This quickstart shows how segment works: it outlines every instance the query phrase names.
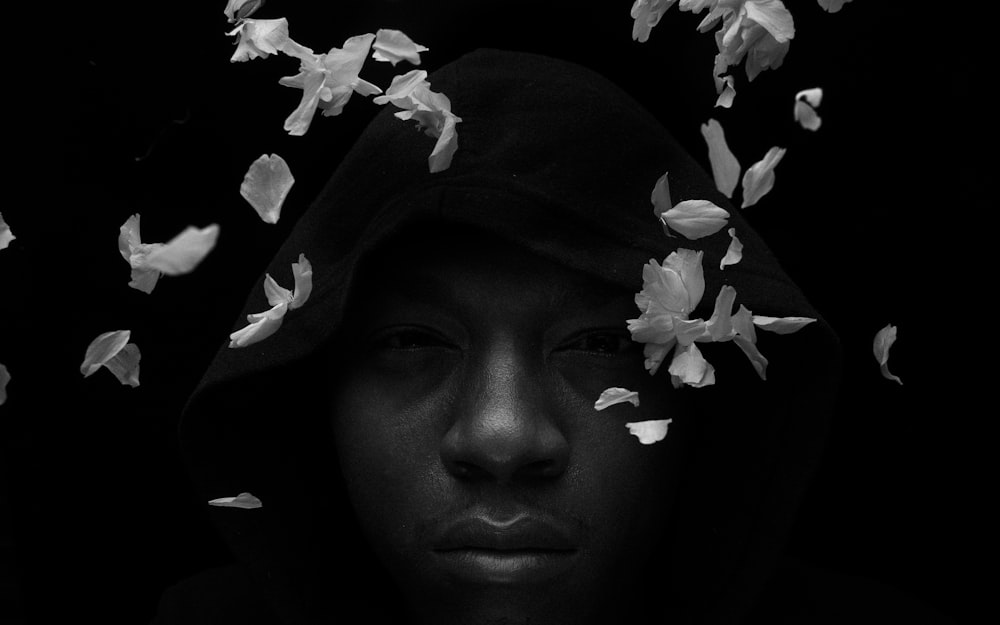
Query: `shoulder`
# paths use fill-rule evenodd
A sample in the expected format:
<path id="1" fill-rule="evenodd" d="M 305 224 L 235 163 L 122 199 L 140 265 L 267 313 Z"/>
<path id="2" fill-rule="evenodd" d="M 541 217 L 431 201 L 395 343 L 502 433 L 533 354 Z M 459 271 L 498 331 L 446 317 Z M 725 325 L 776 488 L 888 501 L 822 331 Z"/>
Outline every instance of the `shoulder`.
<path id="1" fill-rule="evenodd" d="M 781 564 L 759 600 L 746 625 L 765 623 L 771 625 L 802 624 L 833 625 L 867 623 L 906 623 L 910 625 L 955 625 L 953 619 L 924 604 L 918 599 L 888 584 L 869 578 L 845 574 L 817 567 L 796 559 L 786 558 Z"/>
<path id="2" fill-rule="evenodd" d="M 255 583 L 247 571 L 238 565 L 231 565 L 205 570 L 166 589 L 161 595 L 156 614 L 150 625 L 275 625 L 279 622 L 264 600 Z"/>

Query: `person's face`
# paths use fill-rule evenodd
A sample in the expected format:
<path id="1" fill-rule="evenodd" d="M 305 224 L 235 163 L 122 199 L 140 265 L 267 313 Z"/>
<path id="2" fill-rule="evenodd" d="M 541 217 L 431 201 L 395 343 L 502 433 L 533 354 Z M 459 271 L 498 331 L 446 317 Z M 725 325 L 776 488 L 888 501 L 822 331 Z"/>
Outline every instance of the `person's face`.
<path id="1" fill-rule="evenodd" d="M 424 623 L 568 623 L 607 622 L 601 611 L 619 612 L 627 601 L 656 602 L 655 596 L 625 597 L 642 582 L 637 571 L 663 538 L 679 453 L 675 436 L 648 447 L 629 434 L 625 422 L 676 417 L 682 409 L 669 381 L 644 371 L 641 345 L 631 342 L 624 320 L 637 316 L 632 294 L 503 242 L 465 237 L 461 250 L 430 245 L 397 250 L 364 277 L 345 331 L 356 342 L 334 386 L 332 409 L 335 444 L 352 503 L 374 551 L 402 589 L 411 616 Z M 593 405 L 604 389 L 617 386 L 639 391 L 640 407 L 622 403 L 597 412 Z"/>

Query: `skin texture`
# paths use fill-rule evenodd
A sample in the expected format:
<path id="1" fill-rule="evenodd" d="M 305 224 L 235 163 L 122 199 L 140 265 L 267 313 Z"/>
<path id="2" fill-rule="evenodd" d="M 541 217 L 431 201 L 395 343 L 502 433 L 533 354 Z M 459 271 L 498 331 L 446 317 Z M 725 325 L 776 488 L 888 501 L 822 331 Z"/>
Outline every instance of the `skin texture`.
<path id="1" fill-rule="evenodd" d="M 331 420 L 336 449 L 353 506 L 375 554 L 403 591 L 409 616 L 422 623 L 589 623 L 618 621 L 631 605 L 644 612 L 656 602 L 657 591 L 647 594 L 642 584 L 652 581 L 643 567 L 655 554 L 666 528 L 683 446 L 674 431 L 662 442 L 646 447 L 626 431 L 625 422 L 677 417 L 689 411 L 665 376 L 652 377 L 643 369 L 641 345 L 631 342 L 624 320 L 637 315 L 632 293 L 490 237 L 461 231 L 437 241 L 418 236 L 378 257 L 378 264 L 362 274 L 345 327 L 349 367 L 340 367 L 332 388 Z M 499 575 L 495 578 L 466 580 L 435 548 L 435 534 L 452 520 L 469 514 L 500 522 L 526 516 L 548 520 L 566 529 L 573 545 L 558 575 L 539 580 Z M 615 385 L 639 391 L 640 407 L 620 403 L 598 413 L 593 406 L 601 391 Z"/>

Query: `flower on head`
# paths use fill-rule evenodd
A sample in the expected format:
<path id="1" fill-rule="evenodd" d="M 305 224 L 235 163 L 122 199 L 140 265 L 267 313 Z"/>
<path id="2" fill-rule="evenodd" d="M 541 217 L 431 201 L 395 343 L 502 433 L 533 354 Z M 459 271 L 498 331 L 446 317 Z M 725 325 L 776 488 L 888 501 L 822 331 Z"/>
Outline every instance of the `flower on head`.
<path id="1" fill-rule="evenodd" d="M 874 340 L 873 349 L 874 355 L 880 366 L 880 371 L 885 378 L 902 384 L 901 378 L 889 372 L 887 363 L 889 355 L 889 349 L 896 340 L 897 328 L 889 324 L 877 333 Z"/>
<path id="2" fill-rule="evenodd" d="M 376 33 L 373 49 L 373 57 L 376 61 L 389 62 L 394 66 L 403 59 L 415 65 L 420 65 L 421 61 L 419 53 L 430 49 L 416 43 L 401 31 L 390 29 L 379 29 Z"/>
<path id="3" fill-rule="evenodd" d="M 676 0 L 635 0 L 630 11 L 630 15 L 633 19 L 632 39 L 640 42 L 644 42 L 648 40 L 651 29 L 657 25 L 663 14 L 667 10 L 673 5 Z"/>
<path id="4" fill-rule="evenodd" d="M 799 91 L 795 97 L 794 113 L 794 118 L 803 128 L 815 131 L 819 129 L 822 121 L 814 109 L 821 104 L 823 93 L 821 87 Z"/>
<path id="5" fill-rule="evenodd" d="M 773 188 L 775 178 L 774 169 L 781 160 L 786 152 L 785 148 L 772 147 L 761 160 L 755 163 L 745 172 L 742 182 L 743 201 L 740 208 L 746 208 L 755 204 Z"/>
<path id="6" fill-rule="evenodd" d="M 308 299 L 312 290 L 312 266 L 303 254 L 299 254 L 298 263 L 292 263 L 292 270 L 294 278 L 294 292 L 286 289 L 277 284 L 269 274 L 265 274 L 264 289 L 267 300 L 271 307 L 267 312 L 248 314 L 249 325 L 230 334 L 229 348 L 241 348 L 262 341 L 276 332 L 280 327 L 286 313 L 302 306 Z"/>
<path id="7" fill-rule="evenodd" d="M 430 90 L 430 83 L 426 80 L 427 72 L 423 70 L 412 70 L 405 74 L 395 76 L 385 94 L 376 97 L 372 100 L 377 104 L 391 103 L 403 110 L 394 114 L 401 120 L 415 120 L 420 128 L 429 136 L 437 138 L 436 143 L 428 160 L 430 172 L 435 173 L 447 169 L 458 146 L 456 124 L 463 120 L 451 112 L 451 103 L 446 95 Z"/>
<path id="8" fill-rule="evenodd" d="M 302 59 L 313 56 L 312 50 L 297 43 L 289 37 L 287 19 L 281 19 L 258 20 L 244 19 L 228 34 L 232 36 L 238 36 L 237 48 L 231 58 L 230 62 L 242 62 L 258 58 L 267 58 L 270 54 L 274 54 L 279 52 Z"/>
<path id="9" fill-rule="evenodd" d="M 347 38 L 342 48 L 333 48 L 325 54 L 316 55 L 311 53 L 300 55 L 300 70 L 297 75 L 281 78 L 278 83 L 287 86 L 302 89 L 303 94 L 299 105 L 285 121 L 284 129 L 294 136 L 304 135 L 308 129 L 317 108 L 321 109 L 324 116 L 335 116 L 340 114 L 354 92 L 367 96 L 382 93 L 379 87 L 358 77 L 376 36 L 371 33 Z"/>
<path id="10" fill-rule="evenodd" d="M 280 210 L 287 194 L 295 181 L 286 162 L 277 154 L 268 155 L 264 154 L 252 163 L 245 176 L 240 189 L 240 193 L 251 205 L 265 223 L 276 224 L 280 216 Z"/>
<path id="11" fill-rule="evenodd" d="M 85 358 L 80 368 L 83 377 L 88 377 L 94 373 L 103 366 L 113 373 L 122 384 L 134 387 L 139 386 L 139 363 L 141 356 L 138 348 L 134 343 L 129 343 L 130 331 L 126 330 L 121 330 L 101 334 L 91 342 L 86 351 Z"/>
<path id="12" fill-rule="evenodd" d="M 178 275 L 191 272 L 214 247 L 218 236 L 219 225 L 213 224 L 203 229 L 189 227 L 168 242 L 145 244 L 140 241 L 140 214 L 134 214 L 120 228 L 118 243 L 121 255 L 131 266 L 131 280 L 128 286 L 147 293 L 151 293 L 161 274 Z"/>

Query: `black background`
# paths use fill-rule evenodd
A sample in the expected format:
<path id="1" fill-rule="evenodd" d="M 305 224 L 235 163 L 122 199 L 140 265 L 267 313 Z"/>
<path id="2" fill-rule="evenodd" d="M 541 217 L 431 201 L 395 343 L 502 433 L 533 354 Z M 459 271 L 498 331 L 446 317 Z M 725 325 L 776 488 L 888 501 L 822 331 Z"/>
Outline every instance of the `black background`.
<path id="1" fill-rule="evenodd" d="M 276 84 L 298 67 L 288 56 L 230 64 L 233 42 L 219 2 L 44 5 L 47 15 L 17 26 L 38 37 L 16 49 L 25 76 L 14 79 L 16 112 L 7 116 L 11 133 L 26 133 L 25 145 L 7 149 L 23 167 L 8 171 L 8 194 L 0 210 L 18 238 L 0 254 L 0 359 L 12 372 L 8 402 L 0 408 L 0 583 L 0 622 L 55 623 L 66 615 L 100 617 L 104 623 L 144 623 L 165 585 L 231 558 L 212 530 L 177 458 L 175 427 L 184 401 L 229 333 L 243 302 L 281 241 L 378 107 L 356 95 L 339 118 L 316 117 L 306 137 L 288 137 L 281 124 L 302 93 Z M 989 336 L 990 317 L 980 296 L 977 231 L 984 228 L 987 158 L 973 151 L 986 140 L 982 124 L 993 112 L 979 91 L 987 81 L 970 44 L 989 20 L 953 9 L 918 14 L 915 3 L 855 1 L 828 15 L 812 0 L 786 0 L 798 28 L 784 65 L 749 84 L 739 71 L 735 106 L 728 110 L 713 108 L 713 36 L 694 31 L 701 18 L 672 8 L 643 45 L 631 40 L 630 2 L 573 3 L 404 1 L 297 2 L 270 0 L 255 17 L 288 17 L 292 38 L 320 53 L 356 34 L 397 27 L 428 47 L 422 67 L 431 70 L 478 46 L 536 51 L 584 63 L 613 79 L 657 114 L 685 146 L 709 168 L 699 124 L 715 116 L 745 169 L 774 145 L 787 147 L 773 192 L 744 214 L 844 341 L 845 378 L 827 451 L 790 541 L 791 553 L 829 569 L 882 581 L 961 620 L 977 590 L 968 571 L 983 549 L 974 536 L 974 476 L 983 471 L 974 446 L 985 412 L 972 399 L 976 365 L 965 357 L 971 345 Z M 138 211 L 146 242 L 166 241 L 189 225 L 220 224 L 219 245 L 192 275 L 162 278 L 151 296 L 127 287 L 130 270 L 117 251 L 118 226 Z M 246 169 L 259 154 L 274 152 L 287 159 L 296 179 L 278 225 L 263 224 L 237 192 Z M 98 333 L 128 328 L 142 352 L 141 387 L 123 387 L 105 370 L 83 380 L 78 368 L 87 345 Z M 816 134 L 799 128 L 790 115 L 796 91 L 823 86 L 822 127 Z M 900 329 L 889 363 L 903 385 L 882 378 L 870 348 L 876 332 L 890 322 Z M 410 68 L 368 61 L 361 75 L 382 86 Z"/>

